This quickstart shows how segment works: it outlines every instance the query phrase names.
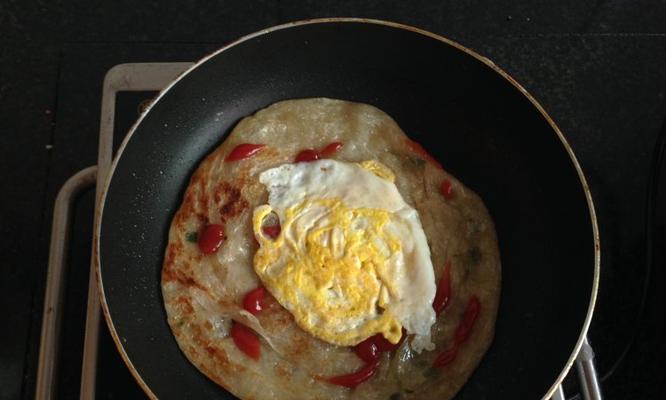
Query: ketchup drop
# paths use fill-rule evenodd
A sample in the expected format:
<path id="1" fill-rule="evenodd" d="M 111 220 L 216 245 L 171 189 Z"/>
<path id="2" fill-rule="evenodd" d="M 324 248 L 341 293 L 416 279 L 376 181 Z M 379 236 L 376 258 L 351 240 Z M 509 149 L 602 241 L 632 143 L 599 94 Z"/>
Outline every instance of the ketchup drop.
<path id="1" fill-rule="evenodd" d="M 236 346 L 244 353 L 251 358 L 257 360 L 260 358 L 261 352 L 260 342 L 254 331 L 242 324 L 234 321 L 231 330 L 230 334 Z"/>
<path id="2" fill-rule="evenodd" d="M 438 368 L 444 367 L 454 361 L 457 355 L 457 350 L 458 352 L 456 345 L 454 347 L 439 354 L 433 363 L 433 367 Z"/>
<path id="3" fill-rule="evenodd" d="M 237 145 L 225 158 L 225 162 L 231 162 L 236 161 L 250 157 L 257 153 L 261 148 L 265 147 L 265 144 L 256 144 L 245 143 Z"/>
<path id="4" fill-rule="evenodd" d="M 387 352 L 395 350 L 402 344 L 406 337 L 406 332 L 403 327 L 402 335 L 399 341 L 395 345 L 389 341 L 381 334 L 376 334 L 368 338 L 354 346 L 354 351 L 358 357 L 367 362 L 371 362 L 377 360 L 382 352 Z"/>
<path id="5" fill-rule="evenodd" d="M 421 157 L 427 161 L 435 165 L 438 169 L 443 169 L 442 165 L 440 164 L 438 160 L 428 153 L 419 143 L 414 141 L 410 139 L 406 139 L 406 145 L 410 148 Z"/>
<path id="6" fill-rule="evenodd" d="M 354 351 L 359 358 L 368 363 L 375 361 L 378 359 L 381 352 L 378 348 L 372 337 L 371 337 L 361 342 L 354 347 Z"/>
<path id="7" fill-rule="evenodd" d="M 453 196 L 453 190 L 451 181 L 448 179 L 446 179 L 442 182 L 441 187 L 441 192 L 444 197 L 448 200 L 449 200 L 454 197 Z"/>
<path id="8" fill-rule="evenodd" d="M 367 364 L 359 370 L 353 373 L 326 378 L 326 381 L 333 384 L 350 388 L 353 388 L 366 381 L 371 378 L 376 372 L 380 361 L 374 361 Z"/>
<path id="9" fill-rule="evenodd" d="M 303 150 L 298 153 L 295 158 L 295 163 L 304 162 L 308 162 L 315 161 L 323 157 L 328 157 L 332 156 L 343 146 L 343 142 L 333 142 L 330 143 L 320 150 L 308 149 Z"/>
<path id="10" fill-rule="evenodd" d="M 209 255 L 216 252 L 226 238 L 223 226 L 218 224 L 209 224 L 204 227 L 201 231 L 198 236 L 198 245 L 203 254 Z"/>
<path id="11" fill-rule="evenodd" d="M 439 281 L 438 284 L 435 297 L 433 301 L 433 308 L 438 316 L 447 306 L 451 297 L 450 270 L 451 266 L 449 262 L 445 266 L 442 276 Z"/>
<path id="12" fill-rule="evenodd" d="M 308 162 L 315 161 L 319 159 L 319 153 L 315 150 L 310 149 L 306 149 L 299 152 L 296 157 L 295 160 L 296 163 L 304 162 Z"/>
<path id="13" fill-rule="evenodd" d="M 339 149 L 343 147 L 343 143 L 341 142 L 332 142 L 326 146 L 320 151 L 320 155 L 324 157 L 329 157 L 335 154 Z"/>
<path id="14" fill-rule="evenodd" d="M 468 339 L 471 334 L 474 325 L 480 313 L 480 302 L 476 296 L 472 295 L 469 299 L 464 312 L 463 317 L 456 329 L 454 336 L 454 340 L 453 347 L 439 354 L 433 363 L 433 367 L 438 368 L 444 367 L 454 361 L 457 355 L 458 350 L 463 343 Z"/>
<path id="15" fill-rule="evenodd" d="M 244 309 L 251 313 L 251 314 L 255 315 L 263 310 L 263 301 L 265 297 L 265 288 L 261 286 L 247 293 L 244 298 L 243 303 Z"/>
<path id="16" fill-rule="evenodd" d="M 465 342 L 469 337 L 471 333 L 473 327 L 480 313 L 480 302 L 476 296 L 471 296 L 467 304 L 466 308 L 464 312 L 463 319 L 458 326 L 455 333 L 454 339 L 455 343 L 459 345 Z"/>

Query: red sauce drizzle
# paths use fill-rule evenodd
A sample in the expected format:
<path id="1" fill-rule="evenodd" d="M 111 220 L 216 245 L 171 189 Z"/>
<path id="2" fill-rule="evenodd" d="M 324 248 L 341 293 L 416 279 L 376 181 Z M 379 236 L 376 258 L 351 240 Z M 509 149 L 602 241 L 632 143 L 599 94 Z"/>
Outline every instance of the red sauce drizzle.
<path id="1" fill-rule="evenodd" d="M 455 345 L 454 347 L 439 354 L 433 363 L 433 367 L 438 368 L 444 367 L 454 361 L 457 355 L 457 348 Z"/>
<path id="2" fill-rule="evenodd" d="M 223 226 L 218 224 L 209 224 L 204 227 L 201 231 L 198 236 L 198 245 L 203 254 L 211 254 L 216 252 L 224 241 L 226 237 Z"/>
<path id="3" fill-rule="evenodd" d="M 353 347 L 355 352 L 363 361 L 369 362 L 377 359 L 380 353 L 392 351 L 398 348 L 406 338 L 406 332 L 403 327 L 402 335 L 399 341 L 395 345 L 389 341 L 381 334 L 376 334 L 366 339 Z"/>
<path id="4" fill-rule="evenodd" d="M 441 187 L 441 192 L 444 197 L 448 200 L 452 199 L 453 197 L 453 189 L 451 181 L 448 179 L 446 179 L 442 182 Z"/>
<path id="5" fill-rule="evenodd" d="M 464 343 L 469 337 L 473 327 L 477 319 L 480 312 L 480 302 L 476 296 L 471 296 L 467 304 L 464 314 L 463 319 L 458 326 L 456 330 L 454 338 L 457 345 Z"/>
<path id="6" fill-rule="evenodd" d="M 324 157 L 329 157 L 335 154 L 339 149 L 343 147 L 343 143 L 341 142 L 332 142 L 326 146 L 320 151 L 320 155 Z"/>
<path id="7" fill-rule="evenodd" d="M 406 145 L 410 148 L 420 156 L 427 161 L 433 164 L 438 168 L 443 170 L 443 166 L 418 143 L 410 139 L 406 139 Z"/>
<path id="8" fill-rule="evenodd" d="M 326 381 L 333 384 L 350 388 L 353 388 L 364 382 L 370 378 L 375 374 L 379 364 L 379 361 L 374 361 L 367 364 L 359 370 L 353 373 L 331 377 L 329 378 L 325 378 Z"/>
<path id="9" fill-rule="evenodd" d="M 403 327 L 402 335 L 398 343 L 394 344 L 384 338 L 382 334 L 377 334 L 370 337 L 361 342 L 354 347 L 354 351 L 360 359 L 362 359 L 367 364 L 358 371 L 350 374 L 326 378 L 329 383 L 352 388 L 372 377 L 376 371 L 379 363 L 379 357 L 382 352 L 392 351 L 398 348 L 406 338 L 406 332 Z"/>
<path id="10" fill-rule="evenodd" d="M 405 330 L 403 327 L 402 332 L 402 336 L 396 344 L 393 344 L 385 338 L 380 334 L 375 335 L 375 342 L 377 345 L 379 350 L 383 352 L 387 352 L 395 350 L 403 343 L 407 335 Z"/>
<path id="11" fill-rule="evenodd" d="M 253 315 L 257 314 L 263 310 L 263 301 L 265 297 L 265 288 L 261 286 L 247 293 L 244 298 L 243 303 L 244 308 Z"/>
<path id="12" fill-rule="evenodd" d="M 230 333 L 235 345 L 244 353 L 251 358 L 257 360 L 260 358 L 261 352 L 260 342 L 254 331 L 242 324 L 234 321 Z"/>
<path id="13" fill-rule="evenodd" d="M 458 349 L 469 337 L 476 321 L 480 313 L 480 302 L 476 296 L 472 295 L 468 301 L 464 313 L 463 318 L 456 329 L 454 336 L 454 343 L 453 347 L 439 354 L 433 363 L 433 367 L 439 368 L 449 364 L 455 360 Z"/>
<path id="14" fill-rule="evenodd" d="M 319 153 L 315 150 L 310 149 L 306 149 L 298 153 L 295 159 L 295 163 L 306 162 L 310 162 L 315 161 L 319 159 Z"/>
<path id="15" fill-rule="evenodd" d="M 354 351 L 358 357 L 367 363 L 375 362 L 379 357 L 381 353 L 376 344 L 371 337 L 367 339 L 354 346 Z"/>
<path id="16" fill-rule="evenodd" d="M 295 158 L 295 163 L 304 162 L 309 162 L 317 160 L 324 157 L 328 157 L 332 156 L 343 146 L 343 142 L 332 142 L 320 150 L 308 149 L 303 150 L 299 152 Z"/>
<path id="17" fill-rule="evenodd" d="M 443 274 L 438 283 L 436 294 L 433 303 L 433 308 L 438 316 L 447 306 L 451 297 L 450 270 L 451 266 L 450 263 L 446 263 Z"/>
<path id="18" fill-rule="evenodd" d="M 261 148 L 265 147 L 265 144 L 256 144 L 245 143 L 237 145 L 225 158 L 225 162 L 231 162 L 236 161 L 250 157 L 257 153 Z"/>

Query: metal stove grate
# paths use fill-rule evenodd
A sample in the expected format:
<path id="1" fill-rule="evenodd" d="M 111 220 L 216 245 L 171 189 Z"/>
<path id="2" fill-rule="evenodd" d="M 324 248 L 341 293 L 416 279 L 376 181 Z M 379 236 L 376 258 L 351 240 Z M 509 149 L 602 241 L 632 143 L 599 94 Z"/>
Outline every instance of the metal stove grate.
<path id="1" fill-rule="evenodd" d="M 113 150 L 116 97 L 119 92 L 159 91 L 194 64 L 190 62 L 175 62 L 171 63 L 139 63 L 119 64 L 110 69 L 105 76 L 103 88 L 97 166 L 91 166 L 76 173 L 63 185 L 59 192 L 55 203 L 50 246 L 46 289 L 42 322 L 40 348 L 35 400 L 49 400 L 54 398 L 55 374 L 59 352 L 58 347 L 62 314 L 63 290 L 65 279 L 65 258 L 69 240 L 70 211 L 78 193 L 96 184 L 96 204 L 99 203 L 101 192 L 111 166 Z M 100 320 L 100 303 L 94 266 L 91 260 L 81 378 L 80 400 L 94 400 L 96 393 L 96 374 Z M 594 365 L 594 354 L 586 339 L 576 361 L 576 369 L 578 374 L 583 400 L 602 400 L 601 393 Z M 550 400 L 565 400 L 566 398 L 560 384 Z M 96 206 L 94 218 L 96 224 L 99 217 Z"/>

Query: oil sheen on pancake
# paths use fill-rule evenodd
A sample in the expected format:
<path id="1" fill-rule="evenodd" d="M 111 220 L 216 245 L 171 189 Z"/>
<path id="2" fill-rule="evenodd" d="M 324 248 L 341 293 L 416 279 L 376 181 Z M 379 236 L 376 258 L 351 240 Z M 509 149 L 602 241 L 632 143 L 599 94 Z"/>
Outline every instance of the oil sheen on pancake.
<path id="1" fill-rule="evenodd" d="M 223 143 L 204 159 L 190 179 L 181 206 L 172 220 L 162 273 L 162 289 L 169 325 L 183 353 L 204 374 L 240 399 L 451 399 L 464 384 L 492 342 L 500 289 L 500 259 L 493 222 L 479 197 L 450 174 L 419 145 L 411 140 L 389 115 L 370 105 L 323 98 L 280 101 L 240 121 Z"/>

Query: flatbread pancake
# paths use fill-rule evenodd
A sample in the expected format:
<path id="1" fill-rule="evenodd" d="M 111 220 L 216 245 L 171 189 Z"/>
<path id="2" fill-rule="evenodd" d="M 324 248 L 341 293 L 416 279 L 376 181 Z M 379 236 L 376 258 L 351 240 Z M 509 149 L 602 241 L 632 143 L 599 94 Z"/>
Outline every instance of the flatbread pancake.
<path id="1" fill-rule="evenodd" d="M 450 399 L 459 390 L 479 363 L 492 341 L 500 291 L 500 259 L 493 222 L 479 197 L 448 173 L 416 143 L 411 141 L 389 115 L 370 105 L 323 98 L 281 101 L 240 121 L 223 143 L 204 159 L 191 178 L 181 205 L 171 224 L 162 273 L 162 291 L 169 324 L 182 352 L 205 375 L 241 399 Z M 448 264 L 451 295 L 445 310 L 439 315 L 431 330 L 435 350 L 418 353 L 411 349 L 408 337 L 396 351 L 382 353 L 377 371 L 373 377 L 353 388 L 334 385 L 321 378 L 353 373 L 366 365 L 349 347 L 333 345 L 317 338 L 299 327 L 291 313 L 269 295 L 265 300 L 263 310 L 254 316 L 243 308 L 244 295 L 262 285 L 253 267 L 253 258 L 258 248 L 252 225 L 253 209 L 267 202 L 268 193 L 258 176 L 264 171 L 292 161 L 304 149 L 321 149 L 333 142 L 343 143 L 331 159 L 356 163 L 375 159 L 395 173 L 395 184 L 406 203 L 418 211 L 430 251 L 436 283 L 440 281 Z M 250 358 L 238 348 L 229 335 L 233 320 L 256 331 L 260 341 L 261 357 L 257 360 Z M 224 226 L 224 240 L 216 253 L 204 255 L 197 244 L 197 235 L 208 223 Z M 262 149 L 241 162 L 224 162 L 232 150 L 243 143 L 264 144 Z M 475 319 L 464 341 L 458 340 L 464 327 L 472 297 L 478 300 Z M 436 368 L 432 366 L 441 354 L 456 347 L 454 359 Z"/>

